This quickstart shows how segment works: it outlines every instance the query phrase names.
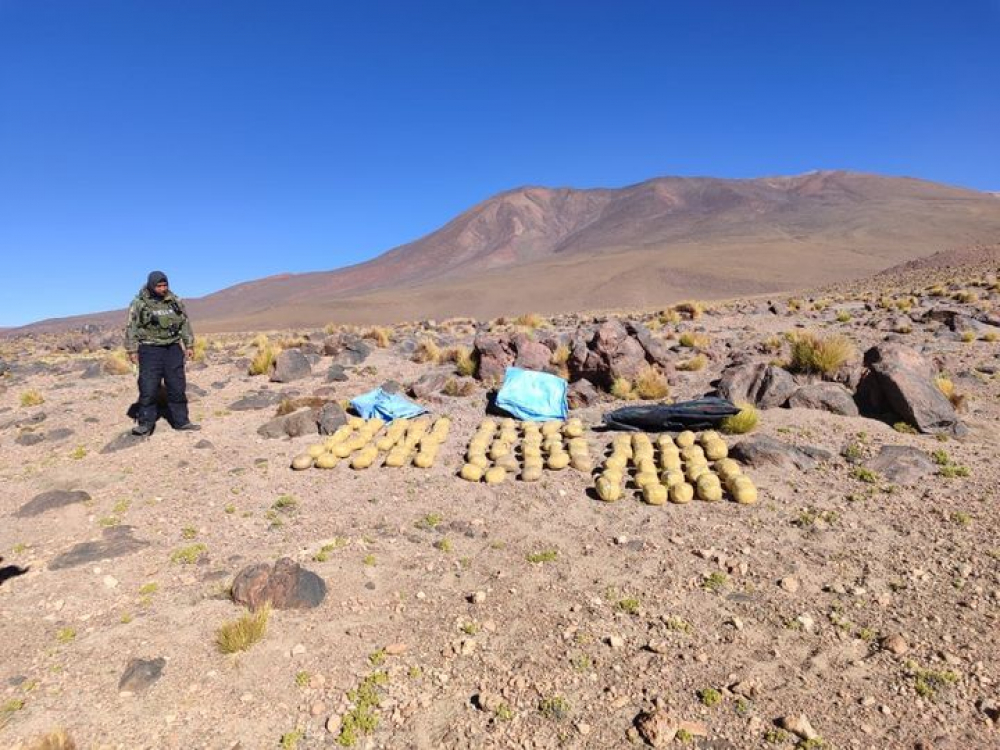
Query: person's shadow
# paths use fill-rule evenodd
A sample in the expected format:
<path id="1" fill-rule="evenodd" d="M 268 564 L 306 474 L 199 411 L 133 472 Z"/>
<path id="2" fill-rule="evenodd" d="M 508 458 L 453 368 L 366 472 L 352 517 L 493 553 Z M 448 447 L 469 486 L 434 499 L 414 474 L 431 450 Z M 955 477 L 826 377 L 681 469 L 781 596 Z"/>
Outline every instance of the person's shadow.
<path id="1" fill-rule="evenodd" d="M 0 586 L 9 579 L 23 575 L 28 572 L 30 568 L 26 567 L 22 567 L 15 565 L 10 565 L 6 566 L 0 566 Z M 4 561 L 2 557 L 0 557 L 0 562 Z"/>

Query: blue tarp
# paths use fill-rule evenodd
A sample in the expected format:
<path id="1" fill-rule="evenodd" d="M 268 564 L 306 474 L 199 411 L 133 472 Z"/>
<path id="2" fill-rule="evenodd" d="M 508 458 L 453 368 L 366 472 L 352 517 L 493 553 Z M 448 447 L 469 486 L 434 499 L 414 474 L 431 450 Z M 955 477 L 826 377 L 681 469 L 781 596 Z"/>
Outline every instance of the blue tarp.
<path id="1" fill-rule="evenodd" d="M 367 419 L 378 417 L 387 422 L 397 419 L 414 417 L 427 412 L 425 408 L 396 393 L 390 393 L 383 391 L 381 387 L 352 399 L 350 403 L 360 417 Z"/>
<path id="2" fill-rule="evenodd" d="M 496 397 L 496 406 L 522 420 L 531 421 L 564 420 L 568 417 L 567 396 L 568 382 L 555 375 L 513 367 L 507 367 L 504 382 Z"/>

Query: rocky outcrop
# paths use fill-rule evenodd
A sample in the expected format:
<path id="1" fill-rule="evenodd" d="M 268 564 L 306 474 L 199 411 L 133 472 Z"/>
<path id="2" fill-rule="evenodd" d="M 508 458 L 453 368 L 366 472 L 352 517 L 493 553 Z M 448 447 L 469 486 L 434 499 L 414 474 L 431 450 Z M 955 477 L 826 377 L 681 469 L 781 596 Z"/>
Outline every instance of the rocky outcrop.
<path id="1" fill-rule="evenodd" d="M 747 402 L 763 409 L 776 408 L 785 404 L 798 387 L 792 375 L 782 368 L 762 362 L 735 365 L 724 371 L 716 387 L 718 395 L 736 403 Z"/>
<path id="2" fill-rule="evenodd" d="M 858 402 L 863 413 L 893 422 L 903 421 L 924 433 L 962 435 L 966 432 L 953 406 L 934 383 L 935 369 L 918 351 L 901 343 L 884 342 L 869 349 L 864 356 L 864 364 L 867 369 L 858 387 Z"/>
<path id="3" fill-rule="evenodd" d="M 859 411 L 850 390 L 839 383 L 824 383 L 807 384 L 797 389 L 788 400 L 788 406 L 795 408 L 806 408 L 826 411 L 843 416 L 857 416 Z"/>
<path id="4" fill-rule="evenodd" d="M 311 376 L 311 366 L 305 354 L 297 348 L 291 348 L 280 351 L 275 359 L 270 375 L 270 382 L 286 383 L 305 378 Z"/>

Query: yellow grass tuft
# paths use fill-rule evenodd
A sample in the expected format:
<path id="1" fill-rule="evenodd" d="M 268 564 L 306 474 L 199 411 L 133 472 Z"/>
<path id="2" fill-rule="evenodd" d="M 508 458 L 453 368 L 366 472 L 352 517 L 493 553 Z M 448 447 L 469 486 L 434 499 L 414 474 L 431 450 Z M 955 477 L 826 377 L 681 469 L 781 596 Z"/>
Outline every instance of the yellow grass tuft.
<path id="1" fill-rule="evenodd" d="M 102 368 L 107 374 L 124 375 L 132 372 L 132 364 L 123 348 L 119 348 L 107 354 L 102 363 Z"/>
<path id="2" fill-rule="evenodd" d="M 837 371 L 854 356 L 855 350 L 851 341 L 844 336 L 836 334 L 820 337 L 810 332 L 802 332 L 790 335 L 791 349 L 790 369 L 797 372 L 831 375 Z"/>
<path id="3" fill-rule="evenodd" d="M 20 405 L 23 407 L 29 407 L 43 404 L 45 400 L 41 393 L 36 390 L 30 390 L 22 393 L 20 396 Z"/>
<path id="4" fill-rule="evenodd" d="M 194 340 L 192 359 L 196 362 L 203 362 L 205 359 L 209 344 L 208 338 L 201 336 L 196 336 Z"/>
<path id="5" fill-rule="evenodd" d="M 279 346 L 271 343 L 267 336 L 263 334 L 259 334 L 254 340 L 254 346 L 258 349 L 252 360 L 248 371 L 250 375 L 260 375 L 269 373 L 273 366 L 276 357 L 280 350 Z"/>
<path id="6" fill-rule="evenodd" d="M 452 362 L 455 364 L 456 374 L 466 377 L 470 377 L 474 376 L 478 366 L 478 356 L 476 352 L 465 346 L 459 345 L 445 350 L 441 356 L 441 361 Z"/>
<path id="7" fill-rule="evenodd" d="M 536 313 L 527 313 L 521 315 L 514 319 L 513 323 L 518 326 L 522 326 L 532 329 L 537 329 L 545 324 L 545 319 L 540 315 Z"/>
<path id="8" fill-rule="evenodd" d="M 658 400 L 666 398 L 669 393 L 669 385 L 665 376 L 658 368 L 647 364 L 640 371 L 636 378 L 634 389 L 637 396 L 644 400 Z"/>
<path id="9" fill-rule="evenodd" d="M 389 346 L 391 342 L 390 332 L 387 328 L 376 326 L 374 326 L 364 333 L 363 338 L 372 340 L 378 348 L 385 348 Z"/>
<path id="10" fill-rule="evenodd" d="M 418 342 L 412 358 L 413 361 L 419 363 L 430 363 L 437 364 L 442 359 L 442 353 L 440 348 L 434 340 L 428 337 L 422 337 Z"/>
<path id="11" fill-rule="evenodd" d="M 15 746 L 15 750 L 76 750 L 77 746 L 75 742 L 69 734 L 63 729 L 57 729 L 36 737 L 27 744 L 19 744 Z"/>
<path id="12" fill-rule="evenodd" d="M 688 317 L 693 320 L 700 318 L 705 309 L 703 303 L 689 300 L 680 302 L 674 305 L 672 309 L 677 313 Z"/>
<path id="13" fill-rule="evenodd" d="M 706 334 L 701 334 L 689 331 L 681 334 L 679 338 L 680 345 L 685 347 L 692 348 L 703 349 L 708 347 L 710 343 L 710 337 Z"/>
<path id="14" fill-rule="evenodd" d="M 248 612 L 236 620 L 225 623 L 218 630 L 216 636 L 216 645 L 221 653 L 230 654 L 248 650 L 252 646 L 263 638 L 266 633 L 267 626 L 271 610 L 270 605 L 266 604 L 255 612 Z"/>
<path id="15" fill-rule="evenodd" d="M 736 404 L 740 409 L 740 412 L 733 416 L 723 419 L 720 425 L 721 430 L 728 434 L 744 434 L 750 432 L 757 426 L 759 418 L 758 412 L 755 406 L 746 402 L 741 402 Z"/>
<path id="16" fill-rule="evenodd" d="M 623 400 L 634 400 L 637 396 L 634 390 L 633 384 L 626 378 L 616 378 L 611 385 L 610 392 L 614 397 Z"/>
<path id="17" fill-rule="evenodd" d="M 707 357 L 703 354 L 699 353 L 688 360 L 678 363 L 676 366 L 678 370 L 687 371 L 700 371 L 707 365 Z"/>
<path id="18" fill-rule="evenodd" d="M 958 392 L 955 387 L 954 382 L 949 378 L 943 375 L 935 377 L 934 383 L 937 388 L 951 403 L 956 410 L 960 410 L 965 406 L 966 396 Z"/>

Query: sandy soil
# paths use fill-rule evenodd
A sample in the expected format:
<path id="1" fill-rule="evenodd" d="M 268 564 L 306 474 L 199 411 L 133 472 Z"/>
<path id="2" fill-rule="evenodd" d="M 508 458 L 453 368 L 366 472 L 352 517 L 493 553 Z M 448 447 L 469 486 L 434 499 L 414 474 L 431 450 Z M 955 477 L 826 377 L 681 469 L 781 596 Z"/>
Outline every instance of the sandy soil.
<path id="1" fill-rule="evenodd" d="M 654 707 L 679 720 L 703 724 L 707 735 L 690 739 L 691 747 L 1000 748 L 996 709 L 1000 696 L 1000 551 L 996 453 L 998 416 L 997 343 L 943 338 L 917 324 L 908 339 L 942 359 L 967 401 L 968 436 L 958 441 L 898 432 L 884 422 L 803 409 L 764 410 L 757 433 L 831 452 L 812 472 L 746 469 L 762 491 L 759 504 L 711 503 L 646 507 L 633 491 L 615 505 L 594 498 L 591 477 L 570 469 L 547 473 L 539 483 L 469 484 L 456 477 L 467 441 L 484 414 L 485 390 L 428 404 L 434 413 L 453 417 L 452 433 L 433 468 L 290 471 L 289 460 L 317 439 L 264 440 L 255 431 L 274 411 L 231 411 L 228 406 L 265 380 L 249 376 L 236 351 L 209 351 L 206 367 L 191 369 L 192 412 L 203 432 L 172 432 L 165 424 L 140 444 L 107 454 L 100 451 L 131 426 L 124 415 L 135 394 L 131 375 L 82 379 L 79 359 L 23 349 L 0 394 L 0 518 L 0 719 L 0 746 L 11 747 L 56 727 L 65 727 L 82 748 L 245 748 L 337 746 L 342 720 L 355 703 L 346 694 L 380 670 L 378 726 L 356 746 L 396 748 L 537 747 L 607 748 L 643 745 L 632 722 Z M 289 556 L 324 578 L 330 592 L 315 610 L 274 611 L 264 640 L 237 657 L 219 654 L 215 631 L 242 611 L 226 597 L 232 577 L 245 565 Z M 704 394 L 722 367 L 727 344 L 738 351 L 795 326 L 837 327 L 864 348 L 885 336 L 872 325 L 891 314 L 844 300 L 854 317 L 837 324 L 832 308 L 779 315 L 736 303 L 681 327 L 704 329 L 714 341 L 708 369 L 678 374 L 674 397 Z M 945 451 L 969 476 L 929 476 L 914 486 L 862 481 L 842 452 L 849 444 L 862 462 L 890 444 Z M 310 379 L 267 387 L 307 395 L 323 387 L 345 400 L 391 378 L 406 384 L 427 371 L 394 346 L 378 350 L 344 382 L 327 385 L 321 365 Z M 55 570 L 49 563 L 78 543 L 129 533 L 145 545 L 122 556 Z M 119 678 L 133 657 L 167 660 L 161 677 L 142 693 L 119 693 Z M 91 499 L 25 519 L 13 514 L 39 493 L 55 489 L 86 491 Z M 14 442 L 26 429 L 13 423 L 41 413 L 38 434 L 66 428 L 73 434 L 27 446 Z M 804 714 L 822 739 L 809 744 L 777 727 L 779 718 Z M 171 561 L 176 552 L 195 543 L 206 547 L 195 565 Z M 575 413 L 592 427 L 615 402 L 610 401 Z M 587 430 L 595 456 L 612 436 Z M 45 403 L 22 407 L 21 395 L 33 389 Z M 549 562 L 529 562 L 529 555 L 554 550 Z M 294 497 L 294 507 L 274 509 L 281 496 Z M 326 543 L 336 548 L 314 560 Z"/>

